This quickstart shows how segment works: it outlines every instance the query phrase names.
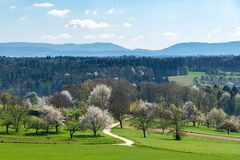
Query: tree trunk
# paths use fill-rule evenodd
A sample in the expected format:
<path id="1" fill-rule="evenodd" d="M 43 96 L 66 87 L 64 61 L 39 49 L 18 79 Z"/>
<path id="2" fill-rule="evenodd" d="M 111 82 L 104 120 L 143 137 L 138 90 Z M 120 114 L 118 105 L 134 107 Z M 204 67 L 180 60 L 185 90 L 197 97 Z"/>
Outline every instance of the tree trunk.
<path id="1" fill-rule="evenodd" d="M 47 124 L 46 128 L 46 132 L 48 135 L 49 131 L 49 126 Z"/>
<path id="2" fill-rule="evenodd" d="M 165 129 L 162 129 L 162 133 L 164 134 L 165 133 Z"/>
<path id="3" fill-rule="evenodd" d="M 8 129 L 9 131 L 9 125 L 7 123 L 6 128 L 6 134 L 10 133 L 9 132 Z"/>
<path id="4" fill-rule="evenodd" d="M 38 128 L 36 128 L 36 132 L 35 132 L 37 136 L 38 132 Z"/>
<path id="5" fill-rule="evenodd" d="M 123 127 L 122 120 L 119 120 L 120 124 L 120 128 L 122 129 Z"/>
<path id="6" fill-rule="evenodd" d="M 210 128 L 210 124 L 208 122 L 207 124 L 207 128 Z"/>
<path id="7" fill-rule="evenodd" d="M 55 125 L 56 133 L 58 133 L 58 125 Z"/>
<path id="8" fill-rule="evenodd" d="M 97 135 L 97 131 L 95 130 L 93 130 L 94 134 L 94 137 L 98 136 Z"/>
<path id="9" fill-rule="evenodd" d="M 144 129 L 143 132 L 144 138 L 146 138 L 146 131 Z"/>
<path id="10" fill-rule="evenodd" d="M 18 132 L 19 132 L 19 128 L 20 127 L 16 126 L 15 131 Z"/>
<path id="11" fill-rule="evenodd" d="M 230 134 L 230 129 L 229 130 L 228 128 L 227 133 Z"/>
<path id="12" fill-rule="evenodd" d="M 177 140 L 181 140 L 181 137 L 178 131 L 176 131 L 175 139 Z"/>
<path id="13" fill-rule="evenodd" d="M 196 125 L 195 121 L 194 123 L 193 121 L 193 127 L 197 126 Z"/>
<path id="14" fill-rule="evenodd" d="M 70 131 L 70 139 L 73 139 L 73 135 L 74 133 Z"/>

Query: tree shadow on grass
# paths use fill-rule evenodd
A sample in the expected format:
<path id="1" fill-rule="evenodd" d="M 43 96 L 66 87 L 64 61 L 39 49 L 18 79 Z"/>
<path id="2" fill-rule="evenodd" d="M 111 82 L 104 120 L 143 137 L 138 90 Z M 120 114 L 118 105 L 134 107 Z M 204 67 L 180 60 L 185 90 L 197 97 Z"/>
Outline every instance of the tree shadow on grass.
<path id="1" fill-rule="evenodd" d="M 86 138 L 84 139 L 89 138 L 94 138 L 92 139 L 97 138 L 103 137 L 105 136 L 97 135 L 96 136 L 90 135 L 74 135 L 75 138 Z"/>
<path id="2" fill-rule="evenodd" d="M 61 134 L 61 132 L 57 133 L 55 132 L 51 132 L 47 133 L 43 131 L 40 131 L 40 133 L 39 131 L 37 135 L 35 132 L 24 133 L 26 134 L 23 135 L 28 136 L 40 136 L 38 137 L 45 136 L 53 135 L 57 135 Z"/>
<path id="3" fill-rule="evenodd" d="M 12 133 L 0 132 L 0 135 L 7 135 L 5 136 L 10 135 L 16 135 L 16 133 Z"/>

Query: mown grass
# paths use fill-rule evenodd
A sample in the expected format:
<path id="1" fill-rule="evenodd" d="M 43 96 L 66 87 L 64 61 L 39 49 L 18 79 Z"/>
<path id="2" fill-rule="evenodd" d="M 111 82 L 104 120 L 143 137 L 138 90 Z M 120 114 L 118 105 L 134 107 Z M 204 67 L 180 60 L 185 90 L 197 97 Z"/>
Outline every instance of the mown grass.
<path id="1" fill-rule="evenodd" d="M 47 134 L 44 130 L 40 130 L 39 134 L 35 134 L 35 130 L 31 129 L 27 131 L 22 128 L 20 132 L 17 133 L 12 129 L 7 135 L 3 127 L 0 127 L 0 142 L 5 143 L 28 143 L 49 144 L 70 144 L 68 143 L 75 144 L 115 144 L 123 142 L 119 140 L 106 135 L 100 131 L 98 132 L 98 136 L 94 137 L 91 131 L 90 130 L 82 131 L 77 131 L 74 135 L 73 139 L 71 141 L 70 138 L 69 133 L 63 126 L 60 130 L 59 133 L 55 133 L 54 129 L 51 129 L 49 133 Z"/>
<path id="2" fill-rule="evenodd" d="M 148 147 L 142 146 L 137 146 L 131 147 L 108 145 L 94 145 L 58 144 L 55 145 L 51 144 L 14 144 L 11 143 L 7 144 L 0 144 L 0 159 L 7 160 L 68 160 L 127 160 L 162 160 L 160 159 L 167 160 L 203 160 L 201 159 L 208 160 L 224 160 L 230 158 L 226 156 L 226 158 L 215 156 L 217 155 L 207 155 L 191 153 L 175 151 L 173 150 L 168 150 L 157 148 Z M 237 156 L 234 160 L 238 159 Z"/>
<path id="3" fill-rule="evenodd" d="M 11 131 L 10 135 L 1 134 L 0 138 L 10 139 L 30 138 L 39 143 L 40 144 L 26 143 L 8 143 L 0 143 L 0 160 L 16 160 L 14 159 L 22 160 L 74 160 L 78 159 L 85 160 L 131 160 L 135 159 L 144 160 L 155 160 L 159 159 L 174 160 L 217 160 L 215 159 L 221 160 L 240 159 L 240 143 L 200 138 L 195 138 L 187 136 L 181 141 L 175 141 L 171 135 L 165 135 L 158 133 L 148 133 L 146 139 L 144 139 L 141 131 L 133 129 L 120 129 L 116 128 L 112 130 L 114 133 L 135 141 L 137 143 L 132 147 L 113 145 L 109 143 L 118 142 L 114 139 L 105 135 L 100 132 L 100 136 L 96 138 L 92 137 L 90 131 L 80 132 L 77 133 L 73 141 L 69 141 L 67 132 L 62 127 L 61 134 L 52 133 L 48 135 L 42 130 L 41 134 L 36 136 L 33 131 L 15 133 Z M 56 141 L 56 143 L 42 144 L 41 138 L 44 139 L 43 142 L 47 142 L 51 139 Z M 101 144 L 103 141 L 106 142 L 109 140 L 108 144 Z M 89 143 L 82 143 L 84 139 Z M 90 145 L 90 142 L 94 142 L 94 145 Z"/>
<path id="4" fill-rule="evenodd" d="M 197 77 L 201 77 L 204 73 L 205 72 L 188 72 L 188 74 L 183 76 L 170 76 L 169 79 L 170 81 L 174 81 L 180 85 L 187 86 L 191 86 L 193 83 L 193 79 Z"/>
<path id="5" fill-rule="evenodd" d="M 186 126 L 185 129 L 185 131 L 195 133 L 206 134 L 213 135 L 222 136 L 229 137 L 240 138 L 240 133 L 238 132 L 230 132 L 230 134 L 226 133 L 228 132 L 224 130 L 218 130 L 215 128 L 209 128 L 205 126 L 194 127 L 190 126 Z"/>
<path id="6" fill-rule="evenodd" d="M 113 131 L 114 133 L 133 140 L 134 141 L 135 141 L 137 146 L 141 146 L 162 150 L 166 150 L 181 153 L 186 153 L 190 154 L 188 159 L 196 159 L 200 156 L 217 156 L 216 160 L 217 159 L 227 159 L 225 160 L 234 159 L 240 159 L 240 143 L 236 142 L 220 140 L 204 138 L 200 138 L 188 136 L 184 136 L 182 141 L 178 141 L 174 140 L 174 139 L 171 135 L 167 135 L 158 133 L 151 133 L 153 132 L 148 133 L 147 138 L 143 138 L 142 132 L 132 129 L 119 129 L 115 128 Z"/>

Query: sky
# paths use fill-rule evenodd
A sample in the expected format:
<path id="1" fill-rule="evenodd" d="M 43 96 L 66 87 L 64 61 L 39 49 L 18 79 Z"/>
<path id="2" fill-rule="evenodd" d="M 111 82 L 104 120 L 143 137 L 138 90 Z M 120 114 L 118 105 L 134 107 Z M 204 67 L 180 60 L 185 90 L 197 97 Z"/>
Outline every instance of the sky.
<path id="1" fill-rule="evenodd" d="M 140 0 L 47 0 L 0 0 L 0 42 L 33 42 L 56 43 L 78 43 L 109 42 L 117 44 L 127 48 L 161 49 L 182 42 L 209 42 L 213 43 L 217 42 L 236 41 L 240 40 L 240 0 Z"/>

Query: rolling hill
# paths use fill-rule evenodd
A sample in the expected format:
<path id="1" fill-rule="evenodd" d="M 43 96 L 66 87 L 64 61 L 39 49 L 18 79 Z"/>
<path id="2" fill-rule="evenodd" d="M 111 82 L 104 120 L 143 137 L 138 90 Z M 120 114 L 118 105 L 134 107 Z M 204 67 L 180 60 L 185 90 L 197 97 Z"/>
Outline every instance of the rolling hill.
<path id="1" fill-rule="evenodd" d="M 112 43 L 99 43 L 79 44 L 75 44 L 71 43 L 67 44 L 59 44 L 37 43 L 26 43 L 22 42 L 4 43 L 0 43 L 0 56 L 19 57 L 34 57 L 57 56 L 73 56 L 92 57 L 121 56 L 125 55 L 130 56 L 146 56 L 155 57 L 178 56 L 192 56 L 201 55 L 205 56 L 214 55 L 240 55 L 240 41 L 235 42 L 215 43 L 201 43 L 197 42 L 181 43 L 177 44 L 161 50 L 155 50 L 137 49 L 131 50 Z"/>

